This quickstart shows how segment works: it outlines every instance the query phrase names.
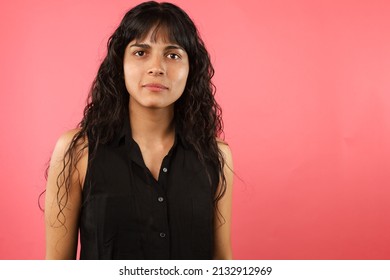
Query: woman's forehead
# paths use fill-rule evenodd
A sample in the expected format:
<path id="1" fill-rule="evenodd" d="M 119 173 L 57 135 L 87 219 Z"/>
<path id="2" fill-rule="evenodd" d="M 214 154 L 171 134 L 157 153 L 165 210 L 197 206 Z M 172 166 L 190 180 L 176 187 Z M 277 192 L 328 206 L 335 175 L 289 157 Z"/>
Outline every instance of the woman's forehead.
<path id="1" fill-rule="evenodd" d="M 159 25 L 155 25 L 143 34 L 140 35 L 139 38 L 136 38 L 135 42 L 149 41 L 153 43 L 159 42 L 171 44 L 178 44 L 173 35 L 173 33 L 167 26 Z"/>

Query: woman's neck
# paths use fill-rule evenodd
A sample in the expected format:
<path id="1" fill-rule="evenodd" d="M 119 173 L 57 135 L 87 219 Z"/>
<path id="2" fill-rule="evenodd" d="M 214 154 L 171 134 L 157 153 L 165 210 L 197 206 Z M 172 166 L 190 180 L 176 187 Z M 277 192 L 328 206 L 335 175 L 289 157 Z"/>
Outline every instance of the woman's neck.
<path id="1" fill-rule="evenodd" d="M 173 121 L 174 113 L 173 106 L 168 108 L 156 109 L 147 108 L 139 106 L 133 106 L 129 105 L 129 109 L 130 123 L 132 135 L 133 139 L 138 143 L 147 145 L 152 144 L 158 142 L 165 142 L 166 140 L 174 137 L 174 132 L 175 130 Z"/>

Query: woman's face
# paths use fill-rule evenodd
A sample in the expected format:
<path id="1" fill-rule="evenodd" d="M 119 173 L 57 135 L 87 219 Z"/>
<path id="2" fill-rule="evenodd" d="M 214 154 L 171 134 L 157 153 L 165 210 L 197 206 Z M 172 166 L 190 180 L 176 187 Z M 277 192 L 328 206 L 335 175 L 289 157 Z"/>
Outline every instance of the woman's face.
<path id="1" fill-rule="evenodd" d="M 158 34 L 152 38 L 153 28 L 144 39 L 139 41 L 135 40 L 131 41 L 126 47 L 124 57 L 124 76 L 126 88 L 130 95 L 130 104 L 139 105 L 143 107 L 156 109 L 165 108 L 173 108 L 173 104 L 182 94 L 186 85 L 189 69 L 189 60 L 186 51 L 178 45 L 167 40 L 165 34 Z"/>

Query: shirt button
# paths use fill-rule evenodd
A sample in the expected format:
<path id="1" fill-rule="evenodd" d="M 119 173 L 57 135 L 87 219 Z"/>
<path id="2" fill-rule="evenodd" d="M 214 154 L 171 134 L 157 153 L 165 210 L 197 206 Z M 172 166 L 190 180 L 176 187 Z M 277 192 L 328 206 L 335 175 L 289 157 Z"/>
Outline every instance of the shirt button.
<path id="1" fill-rule="evenodd" d="M 161 232 L 160 235 L 161 238 L 165 238 L 166 234 L 163 232 Z"/>
<path id="2" fill-rule="evenodd" d="M 162 197 L 158 197 L 158 201 L 161 202 L 165 201 L 164 200 L 164 198 Z"/>
<path id="3" fill-rule="evenodd" d="M 168 169 L 164 167 L 163 170 L 164 174 L 165 173 L 169 170 Z"/>

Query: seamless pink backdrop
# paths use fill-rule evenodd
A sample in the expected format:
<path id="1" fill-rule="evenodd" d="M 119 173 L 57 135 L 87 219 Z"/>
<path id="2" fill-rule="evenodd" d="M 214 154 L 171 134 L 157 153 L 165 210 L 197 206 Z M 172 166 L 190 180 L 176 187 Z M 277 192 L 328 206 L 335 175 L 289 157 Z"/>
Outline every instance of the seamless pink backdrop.
<path id="1" fill-rule="evenodd" d="M 254 1 L 192 1 L 176 0 L 177 4 L 189 13 L 196 23 L 211 55 L 216 71 L 217 98 L 223 108 L 226 137 L 233 152 L 236 173 L 234 189 L 232 238 L 235 259 L 390 259 L 390 249 L 390 1 Z M 126 11 L 140 2 L 119 0 L 50 1 L 46 0 L 29 1 L 15 0 L 0 3 L 0 188 L 0 259 L 44 259 L 44 219 L 37 203 L 39 194 L 45 187 L 44 170 L 57 138 L 66 130 L 73 128 L 80 120 L 88 91 L 105 51 L 105 44 Z"/>

